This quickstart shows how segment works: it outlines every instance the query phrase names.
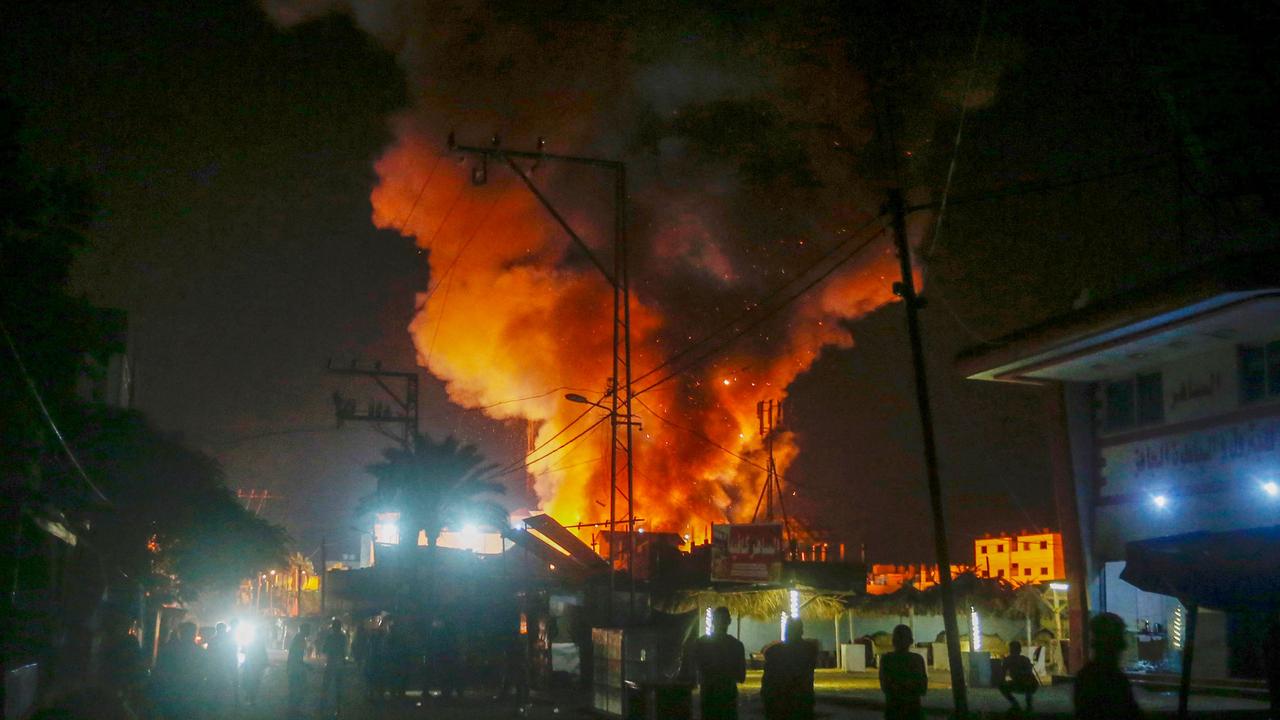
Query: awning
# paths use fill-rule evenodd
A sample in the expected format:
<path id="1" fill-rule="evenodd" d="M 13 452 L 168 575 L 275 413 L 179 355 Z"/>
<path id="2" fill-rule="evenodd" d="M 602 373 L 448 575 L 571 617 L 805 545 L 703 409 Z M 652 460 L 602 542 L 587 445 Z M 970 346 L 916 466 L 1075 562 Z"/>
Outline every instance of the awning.
<path id="1" fill-rule="evenodd" d="M 1258 610 L 1271 611 L 1280 608 L 1280 525 L 1227 532 L 1202 532 L 1131 542 L 1126 546 L 1126 565 L 1120 576 L 1123 580 L 1145 591 L 1175 597 L 1186 603 L 1219 610 L 1234 611 Z"/>

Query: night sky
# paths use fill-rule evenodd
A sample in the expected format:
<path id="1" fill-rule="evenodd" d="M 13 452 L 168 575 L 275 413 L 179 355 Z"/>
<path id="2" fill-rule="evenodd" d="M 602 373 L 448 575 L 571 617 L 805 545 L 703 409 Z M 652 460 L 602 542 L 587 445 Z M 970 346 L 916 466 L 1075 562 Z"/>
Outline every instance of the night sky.
<path id="1" fill-rule="evenodd" d="M 962 381 L 951 364 L 958 351 L 1097 298 L 1217 254 L 1256 247 L 1266 239 L 1220 230 L 1221 209 L 1192 192 L 1173 158 L 1179 136 L 1147 63 L 1149 54 L 1195 25 L 1196 18 L 1171 18 L 1165 28 L 1135 34 L 1136 16 L 1099 7 L 1069 15 L 1057 3 L 990 3 L 983 24 L 977 3 L 939 3 L 913 10 L 870 5 L 847 17 L 837 4 L 807 3 L 780 14 L 756 5 L 676 4 L 620 21 L 567 2 L 538 17 L 497 2 L 473 25 L 387 41 L 362 31 L 388 19 L 319 11 L 319 4 L 272 3 L 272 18 L 253 3 L 26 3 L 6 19 L 5 86 L 26 111 L 30 152 L 47 166 L 67 169 L 91 182 L 99 210 L 90 246 L 76 266 L 75 285 L 96 303 L 128 310 L 137 372 L 137 408 L 223 462 L 231 487 L 267 489 L 282 496 L 263 515 L 286 526 L 304 553 L 312 553 L 323 531 L 353 542 L 351 507 L 373 485 L 362 469 L 389 442 L 360 426 L 334 430 L 330 392 L 338 386 L 361 398 L 375 393 L 325 375 L 323 364 L 361 358 L 404 369 L 413 365 L 413 296 L 433 283 L 424 250 L 371 222 L 374 163 L 394 141 L 393 119 L 407 113 L 429 124 L 457 123 L 478 141 L 501 124 L 519 137 L 568 137 L 575 152 L 644 154 L 669 147 L 644 132 L 697 134 L 693 124 L 655 132 L 641 111 L 719 93 L 723 72 L 685 73 L 739 34 L 768 46 L 757 54 L 776 76 L 744 91 L 778 104 L 783 129 L 797 100 L 784 92 L 813 58 L 789 59 L 833 41 L 848 54 L 829 68 L 872 93 L 829 107 L 831 136 L 862 137 L 856 154 L 802 144 L 820 181 L 838 165 L 859 179 L 846 195 L 851 205 L 875 208 L 888 166 L 902 175 L 915 202 L 938 198 L 951 160 L 963 87 L 971 99 L 941 234 L 932 236 L 936 214 L 912 218 L 927 251 L 925 328 L 955 556 L 967 558 L 972 534 L 1056 525 L 1048 479 L 1047 429 L 1036 390 Z M 826 351 L 790 387 L 790 411 L 800 453 L 788 473 L 796 493 L 791 509 L 844 542 L 866 542 L 872 560 L 924 560 L 931 557 L 927 504 L 902 307 L 892 303 L 848 324 L 855 345 Z M 615 36 L 630 55 L 616 66 L 617 107 L 584 68 L 590 111 L 532 109 L 545 86 L 522 95 L 516 80 L 553 62 L 572 68 L 574 52 L 533 61 L 524 51 L 560 20 Z M 479 444 L 496 463 L 517 460 L 527 442 L 522 421 L 496 421 L 449 403 L 443 384 L 424 373 L 423 428 Z M 438 82 L 404 58 L 437 55 L 460 35 L 482 37 L 483 58 L 456 61 Z M 895 113 L 896 162 L 885 161 L 874 121 L 888 103 Z M 457 102 L 448 113 L 413 112 L 425 98 Z M 508 498 L 513 509 L 534 502 L 518 479 Z M 641 201 L 636 224 L 642 229 L 659 203 Z M 424 9 L 403 12 L 403 22 L 430 22 L 429 3 Z M 835 207 L 844 189 L 827 182 L 823 201 Z M 604 116 L 634 114 L 599 135 Z M 748 238 L 725 246 L 747 255 L 756 245 Z M 761 142 L 787 142 L 767 126 Z M 542 83 L 572 83 L 569 70 Z M 809 211 L 798 205 L 781 209 L 789 218 Z M 720 181 L 710 170 L 687 182 Z M 662 193 L 680 194 L 681 183 L 666 182 Z"/>

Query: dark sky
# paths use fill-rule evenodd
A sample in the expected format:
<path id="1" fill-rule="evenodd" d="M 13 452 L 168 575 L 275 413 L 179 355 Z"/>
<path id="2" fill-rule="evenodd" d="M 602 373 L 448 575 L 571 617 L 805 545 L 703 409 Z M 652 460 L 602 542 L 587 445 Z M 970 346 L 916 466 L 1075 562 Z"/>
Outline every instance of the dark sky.
<path id="1" fill-rule="evenodd" d="M 323 372 L 325 360 L 379 359 L 387 366 L 410 367 L 415 356 L 406 327 L 413 316 L 413 295 L 429 283 L 425 259 L 408 240 L 370 224 L 373 162 L 391 141 L 388 118 L 414 95 L 397 60 L 340 14 L 280 30 L 255 5 L 233 2 L 26 4 L 6 19 L 8 89 L 27 110 L 31 152 L 49 166 L 67 168 L 92 183 L 100 211 L 91 246 L 78 263 L 76 283 L 95 303 L 129 310 L 139 406 L 161 425 L 222 461 L 231 487 L 268 489 L 284 497 L 265 508 L 310 554 L 324 530 L 352 539 L 350 506 L 371 487 L 361 468 L 388 443 L 365 429 L 333 430 L 329 393 L 340 384 Z M 963 382 L 952 369 L 952 358 L 965 347 L 1068 309 L 1086 288 L 1094 298 L 1211 255 L 1256 246 L 1256 237 L 1221 232 L 1219 208 L 1187 193 L 1169 153 L 1178 140 L 1142 58 L 1155 44 L 1133 40 L 1125 13 L 1062 14 L 1056 3 L 991 4 L 977 86 L 990 95 L 968 113 L 948 211 L 940 235 L 929 243 L 926 328 L 952 534 L 964 559 L 973 533 L 1054 525 L 1042 409 L 1034 390 Z M 789 474 L 796 482 L 795 509 L 850 543 L 866 542 L 873 560 L 930 558 L 927 506 L 902 309 L 891 304 L 852 324 L 855 347 L 829 351 L 792 385 L 792 417 L 802 452 Z M 944 90 L 967 64 L 978 23 L 974 5 L 939 4 L 938 18 L 915 18 L 884 10 L 877 25 L 848 21 L 846 32 L 865 32 L 867 46 L 918 21 L 924 38 L 896 48 L 920 56 L 901 81 L 885 84 L 903 120 L 898 141 L 914 155 L 900 160 L 916 198 L 936 198 L 952 155 L 957 99 Z M 479 443 L 496 462 L 508 463 L 522 452 L 525 431 L 449 405 L 439 382 L 425 379 L 424 428 Z M 1027 183 L 1064 182 L 1069 186 L 1029 193 Z M 885 60 L 868 49 L 858 56 L 870 66 Z"/>

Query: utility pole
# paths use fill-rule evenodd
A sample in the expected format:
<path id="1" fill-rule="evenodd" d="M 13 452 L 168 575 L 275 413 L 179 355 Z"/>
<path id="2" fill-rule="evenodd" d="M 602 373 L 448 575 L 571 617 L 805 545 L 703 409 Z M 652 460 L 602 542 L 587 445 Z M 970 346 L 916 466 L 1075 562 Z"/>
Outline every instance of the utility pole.
<path id="1" fill-rule="evenodd" d="M 773 498 L 776 493 L 782 517 L 784 536 L 789 542 L 792 538 L 789 528 L 789 519 L 785 506 L 785 501 L 780 476 L 776 467 L 774 452 L 774 437 L 784 424 L 782 400 L 757 401 L 757 411 L 759 430 L 767 455 L 766 480 L 753 512 L 752 523 L 756 522 L 762 502 L 765 507 L 765 521 L 772 523 L 775 518 Z"/>
<path id="2" fill-rule="evenodd" d="M 901 190 L 895 187 L 888 192 L 889 210 L 892 214 L 892 225 L 902 279 L 895 286 L 895 292 L 903 299 L 911 347 L 918 408 L 921 424 L 924 455 L 933 520 L 936 557 L 939 568 L 939 582 L 942 599 L 944 625 L 956 716 L 962 719 L 968 715 L 966 683 L 959 642 L 959 636 L 951 574 L 931 406 L 928 389 L 926 368 L 918 312 L 923 303 L 916 293 L 909 245 L 906 233 L 904 201 Z"/>
<path id="3" fill-rule="evenodd" d="M 382 370 L 380 361 L 366 367 L 353 360 L 347 367 L 335 366 L 330 359 L 325 367 L 329 374 L 369 378 L 391 399 L 391 405 L 376 401 L 368 401 L 364 412 L 360 412 L 355 399 L 345 397 L 335 390 L 332 396 L 337 424 L 340 429 L 344 421 L 368 422 L 381 434 L 399 443 L 407 450 L 411 450 L 413 442 L 419 431 L 418 404 L 418 377 L 416 372 Z M 394 433 L 386 429 L 384 425 L 399 425 L 399 433 Z M 403 387 L 397 391 L 388 383 L 403 382 Z"/>
<path id="4" fill-rule="evenodd" d="M 610 600 L 611 609 L 615 590 L 615 545 L 619 520 L 616 508 L 616 497 L 621 494 L 626 504 L 625 524 L 627 535 L 629 593 L 627 624 L 635 619 L 636 581 L 635 577 L 636 521 L 634 502 L 633 414 L 630 315 L 630 291 L 627 228 L 627 191 L 625 162 L 606 159 L 545 153 L 545 139 L 539 138 L 535 152 L 502 148 L 500 140 L 495 134 L 488 147 L 459 145 L 451 131 L 448 138 L 448 151 L 479 156 L 480 164 L 472 168 L 472 184 L 481 185 L 487 182 L 489 160 L 506 165 L 522 182 L 611 286 L 613 291 L 612 356 L 612 373 L 609 411 L 612 437 L 610 456 Z M 609 270 L 540 189 L 517 160 L 533 160 L 531 170 L 543 162 L 550 161 L 606 169 L 614 174 L 613 270 Z M 619 474 L 625 470 L 625 492 L 620 486 Z"/>

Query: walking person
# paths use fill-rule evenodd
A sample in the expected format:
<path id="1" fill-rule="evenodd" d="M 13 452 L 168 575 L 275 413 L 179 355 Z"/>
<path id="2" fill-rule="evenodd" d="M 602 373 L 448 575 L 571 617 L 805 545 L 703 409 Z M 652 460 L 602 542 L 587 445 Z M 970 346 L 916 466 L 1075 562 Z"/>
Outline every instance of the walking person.
<path id="1" fill-rule="evenodd" d="M 1143 716 L 1134 698 L 1130 684 L 1119 665 L 1119 658 L 1126 645 L 1124 620 L 1112 613 L 1103 613 L 1090 620 L 1090 633 L 1093 657 L 1081 670 L 1076 677 L 1073 694 L 1075 717 L 1084 720 L 1096 718 L 1107 718 L 1111 720 L 1132 720 Z"/>
<path id="2" fill-rule="evenodd" d="M 244 649 L 245 659 L 243 664 L 241 684 L 246 702 L 250 706 L 255 706 L 263 678 L 269 664 L 267 645 L 268 641 L 268 628 L 256 628 Z"/>
<path id="3" fill-rule="evenodd" d="M 764 653 L 764 668 L 761 691 L 766 720 L 812 720 L 814 716 L 814 673 L 817 656 L 817 647 L 803 638 L 803 622 L 799 617 L 792 617 L 785 624 L 785 640 L 770 647 Z"/>
<path id="4" fill-rule="evenodd" d="M 892 632 L 893 651 L 881 655 L 879 659 L 879 676 L 880 686 L 885 696 L 885 708 L 884 717 L 888 720 L 919 720 L 923 718 L 921 701 L 927 690 L 928 680 L 923 657 L 909 650 L 914 642 L 912 630 L 906 625 L 898 624 Z"/>
<path id="5" fill-rule="evenodd" d="M 1033 695 L 1039 689 L 1039 681 L 1029 658 L 1021 654 L 1021 643 L 1016 640 L 1009 642 L 1009 654 L 1002 664 L 1002 676 L 998 685 L 999 692 L 1010 702 L 1012 711 L 1021 712 L 1025 709 L 1019 705 L 1013 693 L 1024 694 L 1026 712 L 1031 712 Z"/>
<path id="6" fill-rule="evenodd" d="M 322 686 L 321 708 L 325 708 L 331 702 L 335 718 L 340 711 L 342 699 L 342 673 L 348 645 L 348 639 L 340 620 L 334 618 L 320 650 L 325 657 L 325 662 Z"/>
<path id="7" fill-rule="evenodd" d="M 712 634 L 696 638 L 691 651 L 691 665 L 696 674 L 699 687 L 702 720 L 736 720 L 738 716 L 738 684 L 744 682 L 746 670 L 744 645 L 738 640 L 727 633 L 732 619 L 728 608 L 723 606 L 715 609 L 712 616 Z"/>
<path id="8" fill-rule="evenodd" d="M 153 681 L 157 690 L 157 704 L 163 717 L 178 720 L 196 716 L 199 705 L 197 695 L 204 677 L 204 650 L 194 642 L 198 627 L 193 622 L 183 622 L 179 626 L 176 634 L 160 650 Z"/>
<path id="9" fill-rule="evenodd" d="M 288 685 L 288 717 L 293 718 L 300 717 L 303 700 L 306 694 L 307 686 L 307 668 L 305 660 L 308 649 L 308 640 L 311 634 L 311 625 L 303 622 L 289 645 L 286 663 L 286 670 Z"/>

